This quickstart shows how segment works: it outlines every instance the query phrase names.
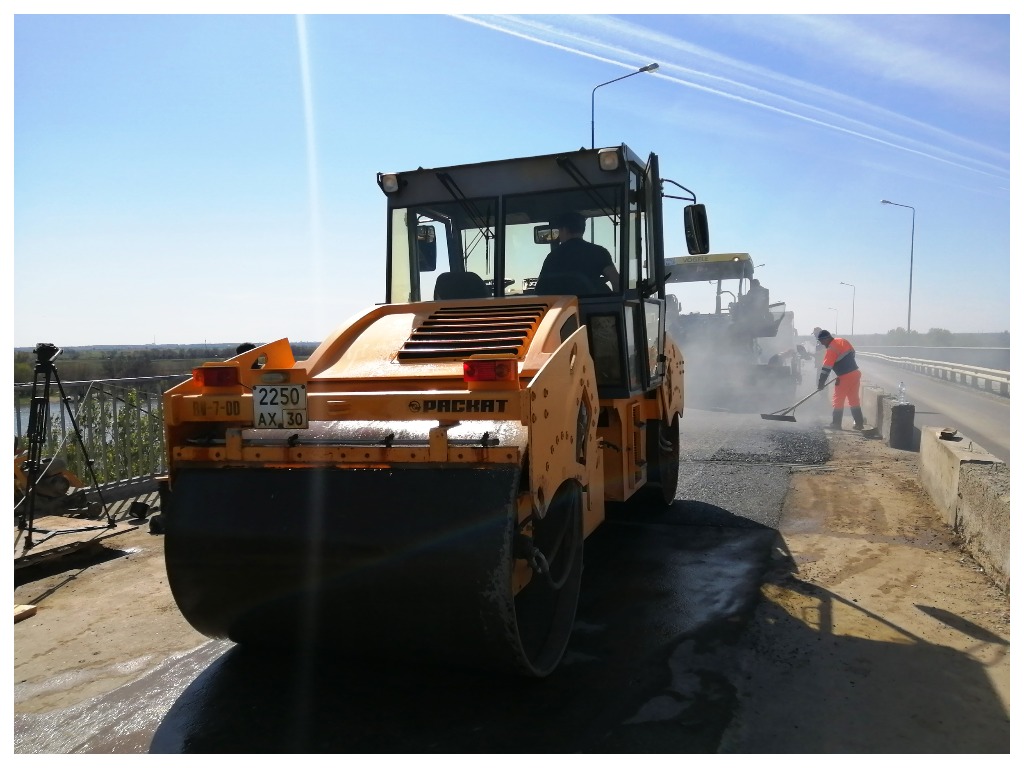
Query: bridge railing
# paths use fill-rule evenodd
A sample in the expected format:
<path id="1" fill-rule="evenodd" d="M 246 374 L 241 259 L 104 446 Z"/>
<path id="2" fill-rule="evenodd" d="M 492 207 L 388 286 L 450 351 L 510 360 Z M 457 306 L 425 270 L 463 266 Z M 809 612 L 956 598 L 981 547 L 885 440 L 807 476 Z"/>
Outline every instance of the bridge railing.
<path id="1" fill-rule="evenodd" d="M 48 420 L 42 453 L 45 458 L 60 457 L 86 487 L 96 486 L 108 498 L 128 497 L 155 487 L 155 479 L 168 469 L 163 431 L 163 392 L 185 379 L 187 375 L 165 376 L 62 382 L 51 381 Z M 19 451 L 28 449 L 28 432 L 33 383 L 14 384 L 15 406 L 15 437 Z M 66 398 L 61 399 L 61 387 Z"/>
<path id="2" fill-rule="evenodd" d="M 878 353 L 857 351 L 857 357 L 877 359 L 890 364 L 947 381 L 995 393 L 1006 397 L 1010 397 L 1010 372 L 1008 371 L 971 366 L 956 363 L 891 356 Z"/>

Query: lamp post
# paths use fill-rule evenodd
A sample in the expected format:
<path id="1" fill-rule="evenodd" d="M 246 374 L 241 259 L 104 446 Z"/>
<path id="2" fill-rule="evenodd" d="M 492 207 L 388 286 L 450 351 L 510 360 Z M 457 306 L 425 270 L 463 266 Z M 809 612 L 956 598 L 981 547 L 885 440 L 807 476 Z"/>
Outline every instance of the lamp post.
<path id="1" fill-rule="evenodd" d="M 854 285 L 846 282 L 840 281 L 840 285 L 845 285 L 853 289 L 853 294 L 851 308 L 851 330 L 850 335 L 853 336 L 854 332 L 855 308 L 855 296 L 856 290 Z"/>
<path id="2" fill-rule="evenodd" d="M 908 314 L 906 331 L 909 337 L 910 332 L 912 295 L 913 271 L 914 235 L 916 213 L 916 209 L 912 206 L 896 203 L 883 199 L 880 203 L 900 207 L 909 208 L 912 212 L 912 227 L 911 238 L 910 261 L 910 276 L 908 294 Z"/>
<path id="3" fill-rule="evenodd" d="M 835 333 L 839 334 L 838 323 L 838 309 L 829 307 L 828 309 L 833 311 L 836 313 L 835 316 L 835 322 L 834 326 L 836 330 L 835 329 Z"/>
<path id="4" fill-rule="evenodd" d="M 594 121 L 594 106 L 596 90 L 601 87 L 635 75 L 647 72 L 653 72 L 659 68 L 659 63 L 652 63 L 640 68 L 636 71 L 595 86 L 592 92 L 592 114 L 591 118 L 592 138 L 592 150 L 595 146 Z"/>

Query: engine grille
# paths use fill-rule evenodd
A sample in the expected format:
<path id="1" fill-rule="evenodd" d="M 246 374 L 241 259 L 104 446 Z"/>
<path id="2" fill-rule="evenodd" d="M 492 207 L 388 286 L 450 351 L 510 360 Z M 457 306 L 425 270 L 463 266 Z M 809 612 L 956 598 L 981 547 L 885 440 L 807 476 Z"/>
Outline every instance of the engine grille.
<path id="1" fill-rule="evenodd" d="M 511 306 L 493 305 L 449 307 L 438 309 L 414 330 L 397 355 L 399 362 L 447 359 L 461 359 L 477 354 L 500 354 L 521 357 L 547 308 L 546 304 L 516 304 Z"/>

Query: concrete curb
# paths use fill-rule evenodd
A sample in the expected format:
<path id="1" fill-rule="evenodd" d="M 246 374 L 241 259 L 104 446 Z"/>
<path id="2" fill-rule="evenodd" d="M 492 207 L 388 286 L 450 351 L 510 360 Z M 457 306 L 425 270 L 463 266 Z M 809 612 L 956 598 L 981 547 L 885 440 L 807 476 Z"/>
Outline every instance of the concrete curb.
<path id="1" fill-rule="evenodd" d="M 1009 592 L 1010 570 L 1010 475 L 1008 466 L 966 435 L 958 434 L 951 439 L 942 439 L 942 427 L 926 426 L 921 428 L 919 475 L 922 485 L 949 526 L 962 537 L 966 549 L 1002 590 Z M 891 446 L 893 409 L 897 407 L 896 400 L 877 386 L 861 385 L 861 401 L 866 420 L 878 429 L 879 435 Z"/>

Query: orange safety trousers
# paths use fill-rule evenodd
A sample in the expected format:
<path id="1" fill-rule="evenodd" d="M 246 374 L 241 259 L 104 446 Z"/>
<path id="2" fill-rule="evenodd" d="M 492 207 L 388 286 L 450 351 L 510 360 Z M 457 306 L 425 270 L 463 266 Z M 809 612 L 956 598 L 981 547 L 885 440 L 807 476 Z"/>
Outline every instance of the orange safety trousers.
<path id="1" fill-rule="evenodd" d="M 848 373 L 837 377 L 832 400 L 834 409 L 842 409 L 844 406 L 844 401 L 848 401 L 851 407 L 860 407 L 859 391 L 861 378 L 861 371 L 858 369 Z"/>

